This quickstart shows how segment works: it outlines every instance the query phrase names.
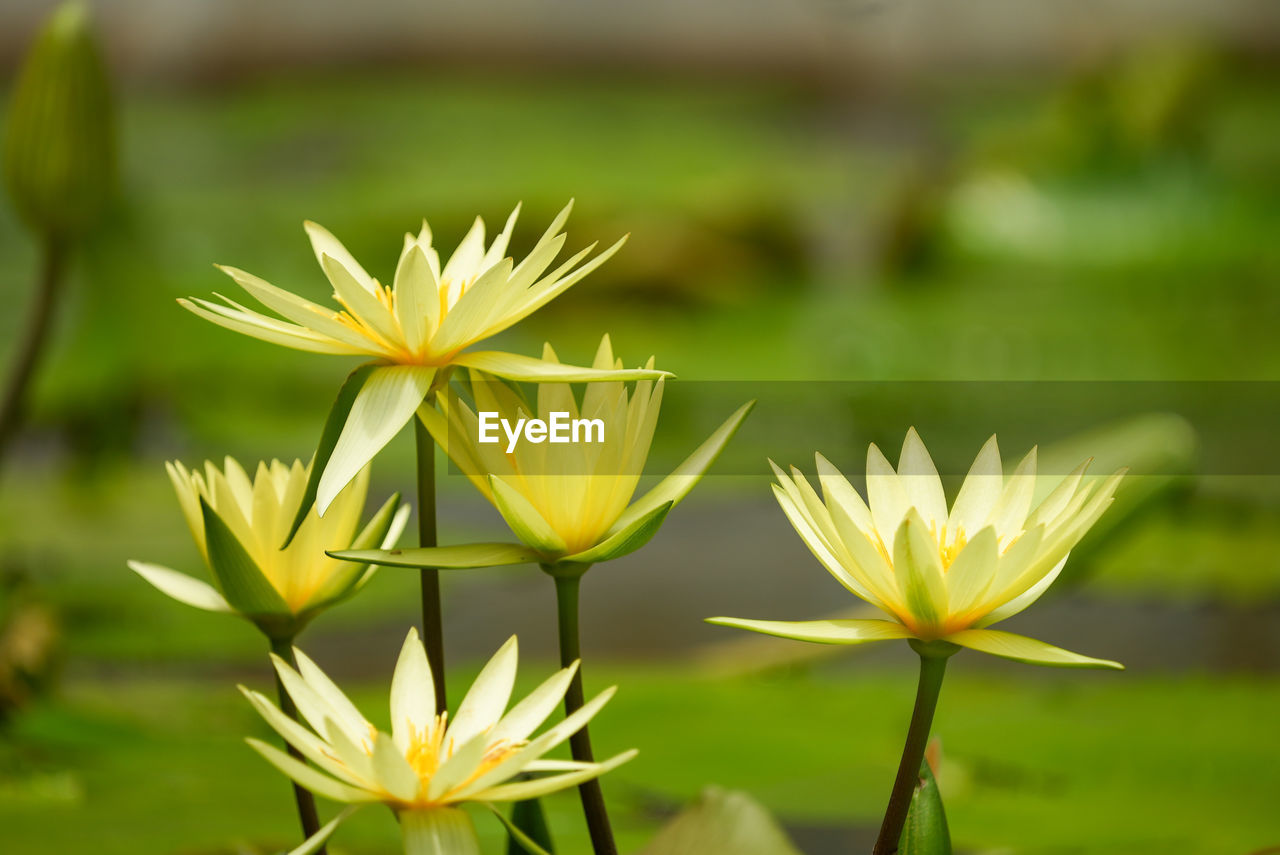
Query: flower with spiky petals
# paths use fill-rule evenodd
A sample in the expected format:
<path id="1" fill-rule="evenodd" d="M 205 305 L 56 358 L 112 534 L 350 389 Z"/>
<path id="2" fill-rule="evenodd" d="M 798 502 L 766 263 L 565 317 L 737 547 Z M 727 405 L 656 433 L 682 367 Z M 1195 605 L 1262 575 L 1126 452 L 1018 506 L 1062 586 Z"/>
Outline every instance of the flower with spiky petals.
<path id="1" fill-rule="evenodd" d="M 632 502 L 648 456 L 662 400 L 664 381 L 638 381 L 632 390 L 620 381 L 590 383 L 579 400 L 565 384 L 539 384 L 534 406 L 509 385 L 473 371 L 470 385 L 475 411 L 457 396 L 441 396 L 437 409 L 424 407 L 420 416 L 434 438 L 477 489 L 494 505 L 522 544 L 478 544 L 416 549 L 338 551 L 334 556 L 360 561 L 376 560 L 391 566 L 463 568 L 534 562 L 567 573 L 582 572 L 592 564 L 617 558 L 640 548 L 656 533 L 668 511 L 688 494 L 731 439 L 755 402 L 742 405 L 669 476 Z M 505 439 L 497 443 L 480 441 L 480 414 L 512 424 L 538 417 L 548 424 L 555 414 L 565 417 L 563 423 L 598 422 L 599 430 L 591 442 L 589 424 L 577 441 L 531 443 L 524 440 L 508 451 Z M 599 346 L 592 366 L 602 371 L 621 366 L 606 334 Z M 542 358 L 549 364 L 559 364 L 555 352 L 547 344 Z"/>
<path id="2" fill-rule="evenodd" d="M 375 361 L 352 375 L 334 407 L 342 433 L 322 439 L 316 483 L 308 488 L 323 515 L 339 491 L 397 434 L 453 366 L 469 367 L 514 380 L 534 382 L 574 382 L 607 379 L 655 378 L 664 372 L 611 369 L 604 371 L 561 365 L 500 351 L 475 351 L 466 349 L 512 326 L 591 273 L 619 249 L 625 237 L 584 263 L 594 243 L 551 269 L 567 238 L 561 231 L 573 203 L 561 211 L 527 256 L 517 264 L 506 253 L 519 208 L 511 213 L 502 232 L 486 247 L 484 222 L 478 219 L 448 260 L 442 264 L 425 220 L 417 236 L 407 233 L 391 287 L 380 284 L 329 231 L 312 222 L 304 224 L 317 259 L 333 290 L 338 309 L 317 304 L 237 268 L 221 267 L 245 291 L 280 317 L 264 314 L 218 294 L 221 303 L 195 298 L 178 301 L 197 315 L 232 330 L 290 348 L 321 353 L 360 355 Z"/>
<path id="3" fill-rule="evenodd" d="M 131 560 L 128 566 L 165 594 L 183 603 L 207 610 L 236 613 L 252 621 L 273 640 L 289 641 L 319 612 L 351 596 L 367 582 L 377 567 L 340 562 L 325 555 L 326 548 L 394 546 L 407 521 L 410 508 L 393 495 L 364 527 L 360 526 L 369 481 L 367 467 L 336 497 L 331 513 L 320 519 L 312 508 L 287 549 L 279 548 L 301 502 L 310 469 L 299 462 L 260 462 L 252 479 L 238 462 L 227 456 L 222 470 L 209 461 L 202 470 L 189 470 L 179 462 L 165 464 L 186 520 L 217 587 L 164 566 Z"/>
<path id="4" fill-rule="evenodd" d="M 535 732 L 561 702 L 577 669 L 577 662 L 553 675 L 508 710 L 516 675 L 518 654 L 516 637 L 509 639 L 484 667 L 452 717 L 434 712 L 434 686 L 427 656 L 415 630 L 410 630 L 397 662 L 390 688 L 391 732 L 381 731 L 368 721 L 313 661 L 296 649 L 297 669 L 273 655 L 278 676 L 309 729 L 286 715 L 262 694 L 240 687 L 257 711 L 311 766 L 260 740 L 248 739 L 251 746 L 294 781 L 318 795 L 354 805 L 383 803 L 399 817 L 406 853 L 413 855 L 475 855 L 479 850 L 469 816 L 459 808 L 468 803 L 489 804 L 533 798 L 571 787 L 609 771 L 635 756 L 631 750 L 598 764 L 546 759 L 544 755 L 582 728 L 615 693 L 612 688 L 600 693 L 578 711 L 534 736 Z M 324 827 L 307 845 L 317 846 L 332 833 L 345 814 Z"/>
<path id="5" fill-rule="evenodd" d="M 786 515 L 815 556 L 844 587 L 884 612 L 888 619 L 846 619 L 793 622 L 714 618 L 709 622 L 794 639 L 833 644 L 851 644 L 894 639 L 965 647 L 1018 661 L 1054 666 L 1120 668 L 1116 662 L 1083 656 L 1043 642 L 987 627 L 1023 611 L 1044 593 L 1059 574 L 1073 548 L 1107 508 L 1124 473 L 1086 479 L 1088 460 L 1064 478 L 1033 508 L 1036 485 L 1036 452 L 1033 448 L 1006 480 L 995 436 L 984 445 L 948 511 L 941 480 L 918 434 L 909 430 L 896 471 L 874 444 L 869 447 L 867 469 L 867 503 L 826 458 L 816 455 L 821 497 L 796 467 L 789 474 L 775 465 L 775 494 Z"/>

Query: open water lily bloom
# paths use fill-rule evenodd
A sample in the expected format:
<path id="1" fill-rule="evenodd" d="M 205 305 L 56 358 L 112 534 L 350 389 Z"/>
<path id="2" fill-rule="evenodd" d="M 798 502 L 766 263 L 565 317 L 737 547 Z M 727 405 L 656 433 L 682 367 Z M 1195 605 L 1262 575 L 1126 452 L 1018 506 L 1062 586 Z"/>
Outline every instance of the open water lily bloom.
<path id="1" fill-rule="evenodd" d="M 448 260 L 442 264 L 426 221 L 416 236 L 407 233 L 391 287 L 379 284 L 329 231 L 311 221 L 304 225 L 317 259 L 332 288 L 337 308 L 317 304 L 234 267 L 221 267 L 246 292 L 278 316 L 261 313 L 219 294 L 222 303 L 195 298 L 178 300 L 186 309 L 221 326 L 290 348 L 321 353 L 359 355 L 376 360 L 369 370 L 352 374 L 356 392 L 340 405 L 350 409 L 330 455 L 326 448 L 315 499 L 323 515 L 338 492 L 399 431 L 450 366 L 470 367 L 513 380 L 574 382 L 616 377 L 658 376 L 661 372 L 595 371 L 497 351 L 467 351 L 469 347 L 519 322 L 597 268 L 620 248 L 625 238 L 589 259 L 594 243 L 552 268 L 567 239 L 561 230 L 570 212 L 572 202 L 555 219 L 529 254 L 518 265 L 506 253 L 520 207 L 511 213 L 502 231 L 486 247 L 485 226 L 479 217 Z"/>
<path id="2" fill-rule="evenodd" d="M 612 697 L 614 689 L 605 690 L 575 712 L 535 736 L 535 732 L 561 702 L 577 669 L 576 663 L 557 672 L 509 709 L 519 658 L 515 636 L 501 647 L 481 672 L 452 717 L 434 713 L 434 688 L 427 656 L 415 630 L 410 630 L 398 659 L 390 689 L 391 731 L 381 731 L 368 721 L 314 662 L 296 649 L 297 669 L 273 655 L 278 675 L 308 728 L 288 717 L 263 694 L 240 687 L 258 712 L 311 766 L 256 738 L 248 740 L 252 747 L 293 780 L 319 796 L 354 805 L 380 803 L 389 806 L 399 817 L 406 853 L 413 855 L 476 855 L 479 850 L 471 820 L 459 807 L 469 802 L 485 804 L 530 799 L 573 786 L 607 772 L 636 756 L 632 750 L 596 764 L 547 759 L 543 756 L 582 728 Z M 314 851 L 347 815 L 342 814 L 319 831 L 300 851 Z"/>
<path id="3" fill-rule="evenodd" d="M 280 548 L 301 501 L 308 478 L 308 467 L 296 460 L 290 465 L 277 460 L 259 463 L 252 480 L 236 460 L 227 457 L 222 469 L 207 461 L 203 470 L 189 470 L 178 462 L 165 464 L 193 538 L 213 577 L 215 585 L 160 565 L 131 561 L 129 567 L 171 598 L 201 609 L 241 614 L 259 626 L 272 640 L 289 640 L 322 610 L 354 594 L 368 581 L 377 567 L 337 561 L 325 555 L 326 549 L 354 546 L 394 546 L 409 516 L 409 506 L 399 506 L 398 496 L 392 496 L 362 528 L 360 520 L 365 504 L 369 478 L 367 467 L 336 497 L 331 513 L 320 519 L 312 508 L 287 549 Z"/>
<path id="4" fill-rule="evenodd" d="M 622 381 L 588 383 L 579 401 L 568 384 L 539 384 L 533 407 L 511 386 L 473 371 L 470 386 L 475 411 L 456 396 L 440 396 L 437 409 L 424 407 L 420 415 L 428 430 L 462 472 L 497 509 L 522 544 L 479 544 L 421 549 L 343 551 L 335 554 L 350 560 L 367 561 L 373 554 L 388 565 L 458 568 L 527 563 L 580 568 L 625 555 L 643 546 L 656 533 L 669 509 L 685 497 L 721 452 L 753 405 L 743 405 L 664 480 L 633 502 L 633 497 L 643 473 L 660 410 L 665 381 L 637 381 L 631 391 Z M 557 443 L 516 440 L 513 448 L 499 430 L 499 442 L 480 443 L 479 413 L 488 412 L 512 425 L 531 417 L 549 421 L 553 413 L 567 414 L 568 420 L 600 420 L 599 441 L 585 441 L 587 430 L 580 434 L 581 441 Z M 604 335 L 592 366 L 601 371 L 623 364 L 614 355 L 609 337 Z M 559 364 L 555 352 L 547 345 L 542 359 L 549 364 Z"/>
<path id="5" fill-rule="evenodd" d="M 824 643 L 851 644 L 894 639 L 944 642 L 1024 662 L 1054 666 L 1121 668 L 1117 662 L 1086 657 L 1037 640 L 987 628 L 1026 609 L 1053 583 L 1074 547 L 1110 504 L 1123 472 L 1104 478 L 1086 479 L 1087 461 L 1060 481 L 1038 505 L 1033 506 L 1037 475 L 1034 448 L 1005 479 L 995 436 L 984 445 L 948 511 L 941 481 L 925 447 L 913 428 L 908 432 L 896 471 L 874 444 L 868 449 L 866 502 L 834 466 L 819 454 L 816 458 L 821 497 L 796 467 L 789 474 L 775 465 L 777 501 L 814 555 L 844 587 L 885 613 L 886 618 L 785 622 L 713 617 L 709 622 L 789 638 Z"/>

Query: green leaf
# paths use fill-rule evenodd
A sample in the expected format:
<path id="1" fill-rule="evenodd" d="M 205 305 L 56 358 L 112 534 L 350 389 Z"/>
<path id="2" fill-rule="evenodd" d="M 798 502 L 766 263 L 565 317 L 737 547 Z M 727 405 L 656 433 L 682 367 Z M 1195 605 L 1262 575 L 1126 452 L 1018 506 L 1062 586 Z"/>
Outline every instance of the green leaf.
<path id="1" fill-rule="evenodd" d="M 592 564 L 615 559 L 634 552 L 648 543 L 660 528 L 673 503 L 669 502 L 654 509 L 590 549 L 567 557 L 562 560 L 582 564 Z"/>
<path id="2" fill-rule="evenodd" d="M 922 761 L 917 785 L 914 790 L 899 846 L 899 855 L 952 855 L 951 842 L 943 805 L 936 781 L 927 762 Z"/>
<path id="3" fill-rule="evenodd" d="M 653 839 L 638 855 L 802 855 L 776 821 L 765 808 L 745 793 L 710 787 L 703 791 L 697 800 L 664 826 Z"/>
<path id="4" fill-rule="evenodd" d="M 467 569 L 535 563 L 541 560 L 538 552 L 524 545 L 503 543 L 479 543 L 453 546 L 392 549 L 359 549 L 331 551 L 327 554 L 342 560 L 376 564 L 383 566 L 448 569 Z"/>
<path id="5" fill-rule="evenodd" d="M 733 414 L 685 460 L 669 475 L 624 511 L 615 524 L 614 529 L 625 528 L 663 504 L 676 505 L 687 495 L 714 462 L 755 405 L 754 400 L 743 405 Z"/>
<path id="6" fill-rule="evenodd" d="M 912 638 L 912 633 L 904 626 L 894 621 L 879 619 L 842 619 L 795 621 L 773 621 L 715 617 L 706 619 L 707 623 L 747 630 L 773 636 L 817 643 L 846 645 L 877 641 Z"/>
<path id="7" fill-rule="evenodd" d="M 289 607 L 230 529 L 201 496 L 200 503 L 205 529 L 209 565 L 228 604 L 238 612 L 249 617 L 291 615 Z"/>
<path id="8" fill-rule="evenodd" d="M 289 545 L 314 505 L 320 480 L 358 394 L 377 365 L 371 362 L 355 369 L 344 382 L 337 395 L 324 424 L 318 447 L 314 455 L 304 493 L 290 529 L 281 549 Z"/>

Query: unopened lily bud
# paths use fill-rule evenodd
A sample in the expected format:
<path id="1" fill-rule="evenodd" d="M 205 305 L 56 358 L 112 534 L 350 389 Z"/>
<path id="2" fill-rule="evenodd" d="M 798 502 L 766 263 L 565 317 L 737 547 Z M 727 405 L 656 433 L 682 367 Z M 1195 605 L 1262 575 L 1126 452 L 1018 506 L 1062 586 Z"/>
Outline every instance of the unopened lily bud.
<path id="1" fill-rule="evenodd" d="M 35 231 L 49 238 L 66 238 L 83 232 L 97 220 L 113 188 L 116 175 L 116 146 L 113 111 L 105 65 L 91 30 L 87 6 L 81 2 L 67 2 L 51 15 L 27 56 L 16 83 L 7 118 L 4 145 L 4 168 L 7 187 L 21 218 Z"/>
<path id="2" fill-rule="evenodd" d="M 901 838 L 898 855 L 951 855 L 952 850 L 948 826 L 942 801 L 932 767 L 940 754 L 936 739 L 930 746 L 933 759 L 927 755 L 921 765 L 919 781 L 914 791 Z"/>

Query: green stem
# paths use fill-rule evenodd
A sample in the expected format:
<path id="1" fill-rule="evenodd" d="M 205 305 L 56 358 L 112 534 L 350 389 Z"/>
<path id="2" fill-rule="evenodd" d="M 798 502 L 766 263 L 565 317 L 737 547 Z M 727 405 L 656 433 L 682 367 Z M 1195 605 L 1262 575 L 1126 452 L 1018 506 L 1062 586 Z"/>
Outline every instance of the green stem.
<path id="1" fill-rule="evenodd" d="M 579 601 L 580 574 L 553 576 L 556 586 L 560 656 L 562 667 L 567 667 L 580 658 Z M 580 785 L 579 792 L 595 855 L 616 855 L 617 852 L 599 780 L 595 778 Z M 588 730 L 585 726 L 570 737 L 571 755 L 576 762 L 594 763 L 594 759 Z M 565 697 L 565 716 L 572 714 L 583 706 L 584 700 L 582 669 L 580 665 L 573 677 Z"/>
<path id="2" fill-rule="evenodd" d="M 900 763 L 882 825 L 871 855 L 892 855 L 897 852 L 914 790 L 919 779 L 919 771 L 928 739 L 945 671 L 947 659 L 953 649 L 941 655 L 921 653 L 919 678 L 916 699 Z"/>
<path id="3" fill-rule="evenodd" d="M 422 568 L 420 572 L 421 604 L 423 623 L 423 639 L 434 681 L 436 713 L 441 714 L 447 710 L 447 701 L 442 613 L 438 568 Z M 417 465 L 417 490 L 419 546 L 432 547 L 437 546 L 437 527 L 435 471 L 435 443 L 420 418 L 414 418 Z M 424 405 L 431 406 L 433 402 L 428 398 Z"/>
<path id="4" fill-rule="evenodd" d="M 35 299 L 3 396 L 0 400 L 0 466 L 21 423 L 28 389 L 43 357 L 57 302 L 65 280 L 65 271 L 68 254 L 67 244 L 54 238 L 46 238 L 42 248 L 41 266 Z"/>
<path id="5" fill-rule="evenodd" d="M 319 830 L 321 825 L 312 793 L 295 782 L 292 786 L 303 833 L 304 839 L 309 838 Z M 299 720 L 298 711 L 277 673 L 275 678 L 280 710 L 295 721 Z M 291 642 L 287 640 L 271 640 L 271 651 L 296 669 L 297 665 Z M 285 747 L 289 754 L 301 762 L 306 762 L 301 753 L 286 741 Z M 317 855 L 325 855 L 325 848 L 322 846 L 316 850 Z"/>

